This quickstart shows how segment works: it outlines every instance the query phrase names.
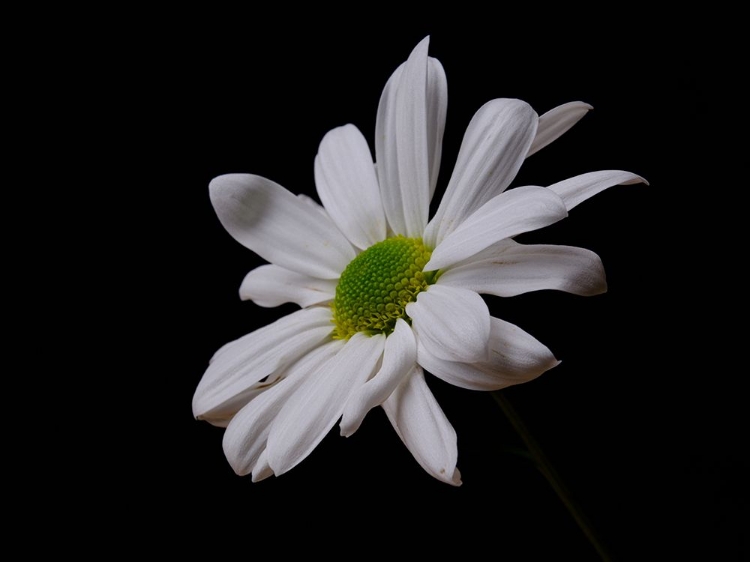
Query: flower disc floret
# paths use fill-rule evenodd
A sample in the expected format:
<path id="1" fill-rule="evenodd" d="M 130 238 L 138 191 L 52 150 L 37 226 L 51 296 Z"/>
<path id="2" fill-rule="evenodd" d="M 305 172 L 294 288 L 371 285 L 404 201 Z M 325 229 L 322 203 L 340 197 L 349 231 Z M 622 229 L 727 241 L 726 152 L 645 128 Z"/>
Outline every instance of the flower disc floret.
<path id="1" fill-rule="evenodd" d="M 430 258 L 431 252 L 424 244 L 421 238 L 407 238 L 403 236 L 396 236 L 378 243 L 361 252 L 345 269 L 339 279 L 333 303 L 334 337 L 338 339 L 347 339 L 359 332 L 370 334 L 391 334 L 399 317 L 408 320 L 405 310 L 406 305 L 416 300 L 418 294 L 435 281 L 435 272 L 424 272 L 423 268 Z"/>

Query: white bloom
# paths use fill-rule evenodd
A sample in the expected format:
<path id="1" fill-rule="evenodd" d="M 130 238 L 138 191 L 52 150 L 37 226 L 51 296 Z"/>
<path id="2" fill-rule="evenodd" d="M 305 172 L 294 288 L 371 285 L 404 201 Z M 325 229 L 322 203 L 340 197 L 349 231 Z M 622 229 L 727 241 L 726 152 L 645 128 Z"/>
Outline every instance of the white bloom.
<path id="1" fill-rule="evenodd" d="M 623 171 L 596 171 L 545 187 L 527 186 L 506 190 L 525 159 L 563 134 L 591 108 L 580 101 L 562 105 L 539 117 L 529 105 L 517 99 L 494 99 L 479 109 L 467 128 L 450 181 L 434 217 L 427 214 L 436 185 L 447 106 L 447 81 L 440 62 L 428 56 L 428 38 L 423 39 L 387 82 L 377 112 L 374 164 L 367 141 L 353 124 L 336 128 L 323 137 L 314 165 L 317 191 L 323 206 L 304 196 L 296 196 L 270 180 L 255 175 L 235 174 L 216 177 L 210 184 L 210 197 L 221 223 L 236 240 L 269 262 L 247 274 L 239 294 L 265 307 L 295 302 L 301 309 L 218 349 L 196 390 L 192 406 L 195 417 L 226 428 L 223 443 L 227 460 L 239 475 L 251 474 L 254 481 L 286 472 L 305 458 L 339 420 L 342 435 L 354 434 L 371 408 L 382 405 L 396 432 L 423 468 L 437 479 L 459 486 L 456 433 L 427 386 L 425 371 L 458 387 L 480 390 L 496 390 L 533 379 L 559 363 L 549 349 L 519 327 L 491 316 L 480 293 L 506 297 L 543 288 L 591 296 L 606 291 L 605 273 L 597 255 L 582 248 L 548 245 L 521 245 L 512 237 L 562 220 L 575 205 L 609 186 L 643 182 L 639 176 Z"/>

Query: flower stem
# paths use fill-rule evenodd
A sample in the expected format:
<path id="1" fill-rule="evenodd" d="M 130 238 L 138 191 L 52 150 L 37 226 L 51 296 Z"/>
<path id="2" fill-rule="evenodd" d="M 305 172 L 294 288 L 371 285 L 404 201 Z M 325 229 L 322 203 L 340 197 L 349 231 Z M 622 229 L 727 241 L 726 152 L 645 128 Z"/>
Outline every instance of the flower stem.
<path id="1" fill-rule="evenodd" d="M 492 391 L 490 394 L 499 405 L 523 441 L 526 447 L 536 462 L 537 466 L 587 538 L 604 562 L 609 562 L 613 560 L 596 534 L 591 523 L 584 514 L 580 506 L 574 500 L 571 494 L 554 468 L 512 405 L 500 391 Z"/>

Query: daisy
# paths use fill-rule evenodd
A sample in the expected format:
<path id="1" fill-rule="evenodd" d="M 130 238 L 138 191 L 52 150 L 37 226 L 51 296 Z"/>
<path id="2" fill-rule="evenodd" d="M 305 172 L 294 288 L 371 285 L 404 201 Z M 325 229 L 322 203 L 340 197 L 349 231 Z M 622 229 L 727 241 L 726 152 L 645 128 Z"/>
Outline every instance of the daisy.
<path id="1" fill-rule="evenodd" d="M 469 124 L 444 195 L 433 218 L 428 216 L 439 169 L 447 103 L 447 81 L 441 62 L 428 56 L 429 36 L 420 42 L 385 84 L 376 115 L 375 161 L 364 136 L 351 124 L 333 129 L 323 137 L 314 164 L 316 187 L 322 206 L 309 197 L 297 196 L 267 178 L 248 174 L 221 175 L 209 182 L 210 199 L 221 223 L 233 238 L 269 262 L 251 271 L 241 284 L 240 296 L 266 308 L 294 302 L 302 308 L 217 350 L 199 383 L 193 399 L 194 417 L 224 428 L 223 452 L 236 473 L 257 480 L 285 473 L 306 458 L 339 421 L 341 435 L 352 436 L 371 408 L 381 406 L 399 437 L 427 473 L 448 484 L 460 485 L 456 433 L 429 389 L 426 374 L 463 388 L 488 391 L 530 381 L 559 363 L 549 349 L 521 328 L 491 316 L 482 294 L 508 297 L 535 290 L 551 289 L 592 296 L 607 290 L 600 257 L 587 249 L 555 245 L 522 245 L 513 237 L 557 222 L 579 203 L 611 185 L 645 182 L 636 174 L 615 170 L 588 173 L 548 186 L 508 187 L 526 158 L 551 143 L 581 119 L 592 107 L 579 101 L 562 105 L 540 116 L 526 103 L 517 99 L 494 99 L 480 108 Z"/>

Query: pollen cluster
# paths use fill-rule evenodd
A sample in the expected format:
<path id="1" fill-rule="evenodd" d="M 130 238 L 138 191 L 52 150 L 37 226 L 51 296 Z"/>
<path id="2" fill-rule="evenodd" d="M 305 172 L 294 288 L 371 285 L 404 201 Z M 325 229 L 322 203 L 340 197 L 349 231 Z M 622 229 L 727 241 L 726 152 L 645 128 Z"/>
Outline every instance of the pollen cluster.
<path id="1" fill-rule="evenodd" d="M 407 304 L 416 300 L 417 295 L 435 281 L 435 272 L 423 272 L 424 265 L 430 260 L 431 251 L 423 243 L 421 239 L 396 236 L 375 244 L 358 255 L 341 274 L 332 306 L 335 327 L 333 337 L 339 339 L 347 339 L 359 332 L 390 335 L 400 317 L 408 320 L 405 310 Z"/>

